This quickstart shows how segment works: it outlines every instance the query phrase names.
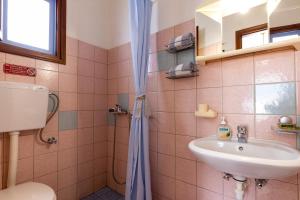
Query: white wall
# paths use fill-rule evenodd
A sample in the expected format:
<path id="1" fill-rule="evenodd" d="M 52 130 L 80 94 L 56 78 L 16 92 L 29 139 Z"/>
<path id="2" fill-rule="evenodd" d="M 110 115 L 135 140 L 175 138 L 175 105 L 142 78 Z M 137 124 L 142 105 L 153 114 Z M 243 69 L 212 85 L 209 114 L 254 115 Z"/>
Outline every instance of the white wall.
<path id="1" fill-rule="evenodd" d="M 97 46 L 105 48 L 110 48 L 111 46 L 109 38 L 110 36 L 110 0 L 67 0 L 67 35 Z"/>
<path id="2" fill-rule="evenodd" d="M 156 1 L 153 6 L 152 19 L 151 30 L 152 32 L 156 32 L 158 31 L 169 27 L 191 19 L 195 17 L 196 0 L 156 0 Z"/>
<path id="3" fill-rule="evenodd" d="M 128 0 L 111 0 L 111 14 L 109 19 L 110 25 L 111 34 L 109 38 L 111 48 L 125 43 L 129 41 L 130 35 L 129 28 L 130 30 L 129 17 L 129 11 Z"/>
<path id="4" fill-rule="evenodd" d="M 278 6 L 275 11 L 271 14 L 270 19 L 270 27 L 286 26 L 287 25 L 296 24 L 300 23 L 300 1 L 298 0 L 283 0 Z"/>
<path id="5" fill-rule="evenodd" d="M 128 0 L 67 0 L 67 35 L 76 38 L 94 45 L 109 49 L 110 48 L 126 43 L 130 41 L 130 32 L 129 17 Z M 153 7 L 151 30 L 152 33 L 189 20 L 194 18 L 195 13 L 196 1 L 202 1 L 200 0 L 156 0 Z"/>
<path id="6" fill-rule="evenodd" d="M 172 26 L 189 20 L 194 18 L 195 14 L 196 0 L 156 0 L 153 6 L 152 19 L 151 28 L 151 32 L 153 33 L 158 31 Z M 112 0 L 111 5 L 112 10 L 110 19 L 111 23 L 111 47 L 113 47 L 126 43 L 130 41 L 129 11 L 128 6 L 128 0 Z"/>

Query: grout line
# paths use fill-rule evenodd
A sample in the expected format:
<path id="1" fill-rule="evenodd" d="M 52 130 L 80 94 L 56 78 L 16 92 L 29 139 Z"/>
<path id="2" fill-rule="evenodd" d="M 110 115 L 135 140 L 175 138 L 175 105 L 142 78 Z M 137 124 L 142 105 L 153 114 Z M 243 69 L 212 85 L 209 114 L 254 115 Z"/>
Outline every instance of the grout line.
<path id="1" fill-rule="evenodd" d="M 254 83 L 257 81 L 255 81 L 256 79 L 256 72 L 255 61 L 255 57 L 253 54 L 252 58 L 253 66 L 253 80 L 254 84 L 253 93 L 254 91 L 253 98 L 254 103 L 253 101 L 254 111 L 253 109 L 254 115 L 254 123 L 253 121 L 254 131 L 253 129 L 254 138 L 256 138 L 256 114 L 257 116 L 256 107 L 256 85 L 259 85 Z M 255 190 L 255 196 L 256 194 L 256 188 Z"/>
<path id="2" fill-rule="evenodd" d="M 199 178 L 198 174 L 199 176 L 198 171 L 198 165 L 196 160 L 196 199 L 199 199 L 197 186 L 198 184 L 198 176 Z M 197 109 L 198 100 L 198 90 L 197 88 L 199 80 L 200 79 L 196 78 L 196 111 L 198 108 Z M 198 118 L 194 116 L 196 119 L 195 118 L 195 123 L 196 129 L 195 138 L 198 138 L 198 120 L 199 120 Z M 199 77 L 201 75 L 200 73 Z M 198 67 L 197 68 L 198 70 Z"/>
<path id="3" fill-rule="evenodd" d="M 77 186 L 78 186 L 79 181 L 78 180 L 79 175 L 78 171 L 79 167 L 78 159 L 79 161 L 78 150 L 78 131 L 79 125 L 78 127 L 79 121 L 79 89 L 78 72 L 78 68 L 79 50 L 79 40 L 77 43 L 77 48 L 76 65 L 76 74 L 74 73 L 76 76 L 77 87 L 76 94 L 77 104 L 76 108 L 77 114 L 77 126 L 76 131 L 77 129 L 76 138 L 76 142 L 75 146 L 76 150 L 76 169 L 77 167 L 76 174 L 77 178 L 76 179 L 76 198 L 78 198 L 79 194 Z"/>
<path id="4" fill-rule="evenodd" d="M 297 102 L 299 90 L 298 92 L 299 87 L 298 89 L 297 76 L 297 64 L 296 59 L 297 59 L 296 55 L 296 51 L 294 51 L 294 78 L 295 82 L 294 80 L 295 90 L 295 105 L 296 121 L 296 126 L 297 124 L 298 119 L 297 121 L 298 116 L 297 118 L 298 110 L 298 102 Z M 296 134 L 296 147 L 299 151 L 299 144 L 300 146 L 299 141 L 299 134 Z M 298 199 L 299 197 L 299 192 L 298 193 Z M 299 186 L 298 189 L 299 190 Z"/>
<path id="5" fill-rule="evenodd" d="M 223 59 L 221 59 L 219 63 L 220 63 L 221 67 L 220 65 L 221 81 L 221 112 L 222 113 L 218 113 L 218 120 L 220 120 L 220 118 L 219 114 L 223 117 L 224 117 L 224 103 L 223 99 L 224 95 L 224 80 L 223 76 L 224 78 L 223 69 Z M 220 176 L 222 183 L 222 197 L 224 200 L 224 178 L 223 180 Z M 232 135 L 232 131 L 231 129 L 231 133 Z M 216 133 L 217 135 L 217 130 Z"/>

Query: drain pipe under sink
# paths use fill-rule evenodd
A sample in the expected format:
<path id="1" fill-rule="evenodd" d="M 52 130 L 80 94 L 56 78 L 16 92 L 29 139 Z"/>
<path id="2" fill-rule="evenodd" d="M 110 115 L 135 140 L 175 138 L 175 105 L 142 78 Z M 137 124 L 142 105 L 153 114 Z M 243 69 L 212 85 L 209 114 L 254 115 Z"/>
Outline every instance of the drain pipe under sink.
<path id="1" fill-rule="evenodd" d="M 9 153 L 9 162 L 8 171 L 7 186 L 8 188 L 16 185 L 17 166 L 18 164 L 18 150 L 19 136 L 20 132 L 10 132 L 9 134 L 10 138 Z"/>
<path id="2" fill-rule="evenodd" d="M 235 190 L 236 200 L 242 200 L 244 199 L 244 195 L 245 191 L 247 185 L 246 184 L 247 179 L 244 177 L 234 176 L 233 178 L 236 182 L 236 188 Z"/>

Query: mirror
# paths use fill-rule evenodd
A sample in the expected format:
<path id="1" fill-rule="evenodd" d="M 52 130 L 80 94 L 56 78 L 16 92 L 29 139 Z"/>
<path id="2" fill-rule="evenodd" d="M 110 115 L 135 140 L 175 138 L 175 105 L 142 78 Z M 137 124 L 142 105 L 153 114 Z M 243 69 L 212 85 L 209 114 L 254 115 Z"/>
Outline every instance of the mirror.
<path id="1" fill-rule="evenodd" d="M 267 44 L 271 42 L 275 42 L 300 37 L 300 0 L 218 0 L 205 0 L 197 7 L 195 16 L 197 35 L 197 56 L 204 56 L 213 55 L 234 50 L 255 47 Z"/>
<path id="2" fill-rule="evenodd" d="M 196 14 L 196 18 L 195 18 L 197 26 L 197 51 L 198 55 L 210 55 L 220 53 L 222 50 L 222 33 L 221 35 L 222 29 L 222 19 L 220 15 L 219 17 L 217 12 L 199 12 L 197 13 Z"/>
<path id="3" fill-rule="evenodd" d="M 247 48 L 262 45 L 268 43 L 268 16 L 266 7 L 266 3 L 253 7 L 248 10 L 243 10 L 239 12 L 224 16 L 223 15 L 222 21 L 223 29 L 222 33 L 223 49 L 221 49 L 225 52 L 230 51 L 237 49 Z"/>
<path id="4" fill-rule="evenodd" d="M 300 0 L 283 0 L 279 1 L 277 6 L 272 13 L 271 13 L 269 22 L 270 32 L 270 41 L 272 42 L 276 42 L 284 40 L 296 38 L 300 36 Z"/>

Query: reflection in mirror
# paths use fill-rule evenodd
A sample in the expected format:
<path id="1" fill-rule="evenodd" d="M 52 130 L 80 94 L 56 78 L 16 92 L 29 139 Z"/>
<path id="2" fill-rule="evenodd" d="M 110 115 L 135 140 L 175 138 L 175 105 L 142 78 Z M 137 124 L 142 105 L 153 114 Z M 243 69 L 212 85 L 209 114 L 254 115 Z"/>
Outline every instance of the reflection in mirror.
<path id="1" fill-rule="evenodd" d="M 269 42 L 268 19 L 268 7 L 267 5 L 269 0 L 204 0 L 196 9 L 196 25 L 199 31 L 197 35 L 198 39 L 198 55 L 202 56 L 205 55 L 212 55 L 223 52 L 231 51 L 237 49 L 253 47 L 265 44 Z M 270 0 L 275 1 L 277 0 Z"/>
<path id="2" fill-rule="evenodd" d="M 197 13 L 196 14 L 196 20 L 197 28 L 196 26 L 197 34 L 197 50 L 197 54 L 202 56 L 215 54 L 220 53 L 222 49 L 221 26 L 221 16 L 218 17 L 217 13 L 213 12 L 205 12 L 201 13 L 199 12 Z"/>
<path id="3" fill-rule="evenodd" d="M 270 15 L 270 20 L 269 24 L 270 28 L 270 41 L 272 42 L 276 42 L 290 39 L 297 38 L 300 36 L 300 0 L 277 0 L 277 5 L 274 9 L 274 10 Z"/>
<path id="4" fill-rule="evenodd" d="M 222 34 L 223 48 L 224 52 L 233 50 L 237 49 L 241 49 L 263 45 L 268 43 L 269 39 L 268 38 L 268 23 L 267 4 L 266 3 L 250 8 L 247 10 L 234 13 L 229 15 L 223 16 L 222 22 L 223 28 Z"/>

